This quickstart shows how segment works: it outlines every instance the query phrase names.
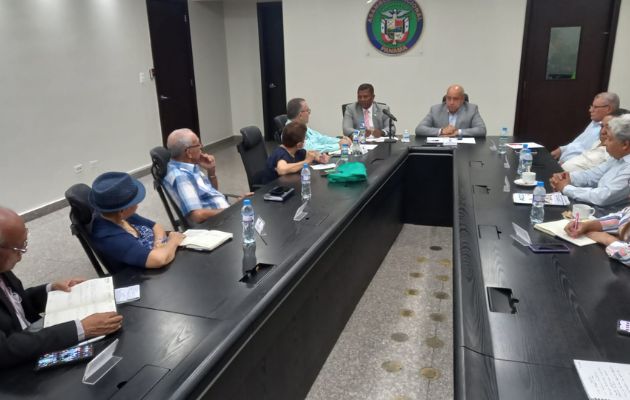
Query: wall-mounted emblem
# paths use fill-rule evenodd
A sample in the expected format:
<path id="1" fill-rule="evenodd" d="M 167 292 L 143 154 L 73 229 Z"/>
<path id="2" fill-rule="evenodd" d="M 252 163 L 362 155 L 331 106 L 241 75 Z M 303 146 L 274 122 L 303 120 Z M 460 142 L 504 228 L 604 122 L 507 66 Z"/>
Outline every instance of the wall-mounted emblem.
<path id="1" fill-rule="evenodd" d="M 367 34 L 371 43 L 376 49 L 385 54 L 392 55 L 398 55 L 403 54 L 413 47 L 417 42 L 422 32 L 423 26 L 423 16 L 419 4 L 414 0 L 378 0 L 370 9 L 367 16 L 366 23 Z"/>

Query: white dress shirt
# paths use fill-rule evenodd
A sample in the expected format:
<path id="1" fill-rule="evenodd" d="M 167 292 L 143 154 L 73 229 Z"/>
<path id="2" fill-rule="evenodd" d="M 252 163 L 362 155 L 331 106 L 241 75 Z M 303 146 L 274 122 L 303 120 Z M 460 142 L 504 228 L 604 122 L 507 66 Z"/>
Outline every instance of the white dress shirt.
<path id="1" fill-rule="evenodd" d="M 561 165 L 564 171 L 571 172 L 584 171 L 595 167 L 611 159 L 606 150 L 606 148 L 600 141 L 596 141 L 591 148 L 565 162 Z"/>
<path id="2" fill-rule="evenodd" d="M 601 128 L 601 122 L 591 121 L 584 131 L 579 135 L 570 143 L 564 146 L 560 146 L 561 154 L 559 161 L 561 164 L 591 148 L 594 143 L 598 141 Z"/>
<path id="3" fill-rule="evenodd" d="M 627 155 L 618 160 L 613 158 L 606 162 L 586 171 L 572 172 L 570 174 L 571 184 L 565 186 L 562 192 L 569 197 L 577 201 L 590 203 L 599 206 L 625 205 L 629 202 L 630 190 L 630 155 Z"/>

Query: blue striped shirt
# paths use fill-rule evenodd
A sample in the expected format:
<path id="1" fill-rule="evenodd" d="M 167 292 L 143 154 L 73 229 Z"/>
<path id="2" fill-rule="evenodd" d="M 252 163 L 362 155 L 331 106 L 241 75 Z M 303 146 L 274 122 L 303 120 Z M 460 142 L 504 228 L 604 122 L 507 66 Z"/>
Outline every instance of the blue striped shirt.
<path id="1" fill-rule="evenodd" d="M 619 236 L 624 227 L 630 222 L 630 207 L 627 207 L 616 213 L 612 213 L 598 219 L 602 226 L 604 232 Z M 628 241 L 628 232 L 626 232 L 625 237 L 621 237 L 616 241 L 610 244 L 606 248 L 606 252 L 608 256 L 621 262 L 626 265 L 630 265 L 630 244 Z"/>
<path id="2" fill-rule="evenodd" d="M 187 215 L 194 210 L 206 208 L 215 209 L 221 209 L 228 208 L 229 204 L 223 194 L 213 187 L 206 175 L 202 172 L 198 165 L 194 164 L 170 160 L 167 166 L 167 173 L 163 181 L 164 185 L 178 205 L 184 215 Z"/>

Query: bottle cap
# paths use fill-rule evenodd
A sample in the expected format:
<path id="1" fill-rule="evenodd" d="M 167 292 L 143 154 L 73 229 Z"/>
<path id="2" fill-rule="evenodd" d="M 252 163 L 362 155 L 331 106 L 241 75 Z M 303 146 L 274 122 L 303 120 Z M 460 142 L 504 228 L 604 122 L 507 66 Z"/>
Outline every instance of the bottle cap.
<path id="1" fill-rule="evenodd" d="M 304 163 L 303 166 L 303 168 L 308 168 L 308 163 Z"/>
<path id="2" fill-rule="evenodd" d="M 528 149 L 528 144 L 527 143 L 523 143 L 522 148 L 524 149 Z"/>
<path id="3" fill-rule="evenodd" d="M 537 186 L 540 187 L 544 187 L 544 181 L 537 181 Z"/>
<path id="4" fill-rule="evenodd" d="M 246 205 L 251 205 L 251 200 L 249 199 L 244 199 L 243 204 Z"/>

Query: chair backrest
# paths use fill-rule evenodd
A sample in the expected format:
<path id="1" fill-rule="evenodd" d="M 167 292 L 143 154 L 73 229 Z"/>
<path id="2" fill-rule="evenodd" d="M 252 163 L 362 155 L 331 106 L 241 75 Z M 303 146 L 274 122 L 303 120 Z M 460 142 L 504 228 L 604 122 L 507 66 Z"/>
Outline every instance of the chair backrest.
<path id="1" fill-rule="evenodd" d="M 88 185 L 81 183 L 71 186 L 65 193 L 65 197 L 70 205 L 70 219 L 71 223 L 70 228 L 73 235 L 77 237 L 82 247 L 99 277 L 105 276 L 111 273 L 104 259 L 98 256 L 94 248 L 91 236 L 91 226 L 93 218 L 93 210 L 89 203 L 88 197 L 91 189 Z"/>
<path id="2" fill-rule="evenodd" d="M 464 96 L 464 101 L 465 103 L 469 102 L 469 98 L 468 94 L 465 93 Z M 444 95 L 442 99 L 442 103 L 445 103 L 446 101 L 446 95 Z"/>
<path id="3" fill-rule="evenodd" d="M 240 132 L 242 136 L 242 142 L 237 145 L 237 149 L 241 156 L 246 173 L 250 190 L 253 191 L 265 184 L 267 153 L 260 129 L 255 126 L 249 126 L 241 129 Z"/>
<path id="4" fill-rule="evenodd" d="M 273 118 L 273 120 L 275 128 L 274 134 L 274 138 L 277 143 L 280 144 L 282 143 L 282 138 L 281 140 L 283 130 L 287 122 L 288 118 L 286 114 L 282 114 L 277 116 Z"/>
<path id="5" fill-rule="evenodd" d="M 342 104 L 341 109 L 342 107 L 342 117 L 345 116 L 345 111 L 347 107 L 348 106 L 352 104 L 353 103 L 344 103 L 346 104 Z"/>
<path id="6" fill-rule="evenodd" d="M 190 228 L 190 224 L 181 211 L 178 204 L 173 198 L 170 192 L 163 186 L 163 179 L 167 173 L 167 166 L 171 156 L 170 152 L 166 147 L 159 146 L 154 148 L 149 152 L 152 160 L 151 171 L 153 178 L 153 185 L 161 200 L 174 230 L 179 230 L 183 231 Z"/>

